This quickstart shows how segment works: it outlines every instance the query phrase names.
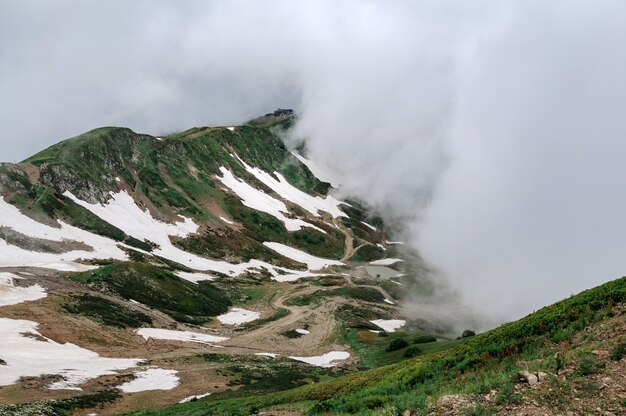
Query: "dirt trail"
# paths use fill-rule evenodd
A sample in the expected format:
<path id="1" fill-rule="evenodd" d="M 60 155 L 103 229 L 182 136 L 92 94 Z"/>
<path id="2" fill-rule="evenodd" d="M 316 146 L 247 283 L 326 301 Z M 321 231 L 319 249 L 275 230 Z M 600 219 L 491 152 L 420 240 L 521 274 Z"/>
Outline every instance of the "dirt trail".
<path id="1" fill-rule="evenodd" d="M 358 285 L 353 282 L 350 275 L 344 275 L 344 277 L 346 281 L 347 286 L 351 287 L 355 287 L 370 288 L 378 290 L 385 298 L 391 301 L 396 302 L 394 298 L 380 286 L 372 285 Z"/>

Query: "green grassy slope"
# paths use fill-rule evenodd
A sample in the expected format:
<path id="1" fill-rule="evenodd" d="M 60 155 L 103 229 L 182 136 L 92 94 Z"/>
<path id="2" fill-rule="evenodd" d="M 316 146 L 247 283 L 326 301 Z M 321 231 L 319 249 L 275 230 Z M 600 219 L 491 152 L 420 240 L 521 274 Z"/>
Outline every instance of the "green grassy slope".
<path id="1" fill-rule="evenodd" d="M 573 337 L 591 324 L 612 316 L 613 305 L 626 301 L 626 277 L 589 290 L 542 309 L 520 320 L 506 324 L 480 335 L 459 341 L 457 345 L 447 350 L 420 355 L 397 364 L 357 373 L 279 393 L 261 396 L 248 396 L 230 400 L 206 400 L 138 414 L 147 415 L 247 415 L 268 407 L 278 405 L 295 407 L 309 414 L 398 414 L 405 410 L 412 410 L 414 414 L 425 414 L 428 400 L 447 394 L 456 392 L 478 394 L 496 389 L 504 394 L 511 389 L 511 383 L 520 367 L 520 360 L 537 361 L 545 372 L 558 367 L 559 342 Z"/>

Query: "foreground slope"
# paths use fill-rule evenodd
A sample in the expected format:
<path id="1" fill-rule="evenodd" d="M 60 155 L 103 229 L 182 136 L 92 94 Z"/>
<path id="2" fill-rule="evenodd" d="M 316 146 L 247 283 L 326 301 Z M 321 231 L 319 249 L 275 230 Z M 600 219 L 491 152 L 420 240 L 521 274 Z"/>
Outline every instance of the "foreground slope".
<path id="1" fill-rule="evenodd" d="M 594 414 L 617 415 L 626 412 L 626 283 L 626 277 L 586 291 L 536 312 L 526 317 L 477 336 L 464 339 L 457 345 L 443 352 L 427 353 L 426 344 L 417 344 L 424 350 L 416 358 L 408 359 L 397 364 L 346 376 L 267 396 L 250 396 L 229 400 L 214 400 L 207 398 L 197 402 L 140 414 L 151 415 L 245 415 L 269 410 L 269 414 L 286 415 L 309 414 L 366 414 L 371 415 L 420 414 L 462 414 L 466 415 L 501 414 Z"/>

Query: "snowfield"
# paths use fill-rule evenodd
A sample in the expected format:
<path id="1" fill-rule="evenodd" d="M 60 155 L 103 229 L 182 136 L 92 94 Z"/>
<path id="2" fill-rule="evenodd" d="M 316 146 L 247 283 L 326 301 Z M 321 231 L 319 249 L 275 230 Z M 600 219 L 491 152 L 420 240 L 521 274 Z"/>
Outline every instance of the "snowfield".
<path id="1" fill-rule="evenodd" d="M 26 287 L 16 287 L 14 284 L 14 279 L 20 279 L 20 277 L 11 273 L 0 273 L 0 306 L 15 305 L 27 301 L 31 301 L 47 297 L 45 289 L 38 284 L 33 285 Z"/>
<path id="2" fill-rule="evenodd" d="M 303 251 L 280 243 L 272 242 L 265 242 L 262 244 L 284 256 L 295 261 L 306 264 L 309 270 L 318 270 L 328 266 L 335 265 L 341 266 L 345 264 L 336 260 L 326 259 L 313 256 Z"/>
<path id="3" fill-rule="evenodd" d="M 230 311 L 222 315 L 217 316 L 217 319 L 222 323 L 228 325 L 237 325 L 253 321 L 260 317 L 260 313 L 239 308 L 232 308 Z"/>
<path id="4" fill-rule="evenodd" d="M 350 356 L 349 352 L 339 351 L 332 351 L 327 353 L 320 356 L 303 357 L 291 356 L 287 357 L 289 358 L 298 361 L 304 362 L 311 365 L 327 368 L 336 366 L 338 364 L 337 361 L 347 360 Z"/>
<path id="5" fill-rule="evenodd" d="M 96 353 L 71 343 L 61 344 L 42 336 L 37 330 L 38 324 L 32 321 L 0 318 L 0 357 L 8 364 L 1 366 L 0 377 L 0 386 L 14 384 L 22 377 L 38 377 L 44 375 L 59 375 L 64 378 L 49 385 L 49 389 L 63 389 L 80 390 L 80 385 L 92 379 L 105 375 L 116 374 L 115 370 L 123 370 L 137 366 L 143 360 L 137 359 L 118 359 L 101 357 Z"/>
<path id="6" fill-rule="evenodd" d="M 376 260 L 369 263 L 369 264 L 374 265 L 387 266 L 392 265 L 399 262 L 403 262 L 404 260 L 397 258 L 386 258 L 384 259 Z"/>
<path id="7" fill-rule="evenodd" d="M 216 343 L 228 340 L 229 338 L 193 332 L 152 328 L 141 328 L 136 330 L 136 333 L 147 340 L 151 338 L 162 340 L 174 340 L 186 342 L 193 342 L 205 344 L 209 344 Z"/>
<path id="8" fill-rule="evenodd" d="M 283 223 L 288 231 L 297 231 L 304 227 L 313 228 L 325 234 L 325 231 L 314 225 L 302 220 L 289 218 L 284 215 L 289 212 L 286 205 L 281 201 L 235 177 L 229 170 L 222 166 L 220 169 L 222 176 L 217 178 L 239 197 L 244 205 L 255 210 L 263 212 L 273 216 Z"/>
<path id="9" fill-rule="evenodd" d="M 314 197 L 292 186 L 280 173 L 275 171 L 272 175 L 258 168 L 249 166 L 243 160 L 239 159 L 247 171 L 260 181 L 271 189 L 284 199 L 298 205 L 318 218 L 320 215 L 319 211 L 327 212 L 334 218 L 348 216 L 337 207 L 344 202 L 342 202 L 330 196 L 323 198 L 318 196 Z"/>
<path id="10" fill-rule="evenodd" d="M 404 326 L 407 322 L 404 320 L 389 320 L 380 319 L 376 320 L 371 320 L 370 322 L 381 328 L 387 332 L 395 332 L 395 330 L 400 328 Z"/>
<path id="11" fill-rule="evenodd" d="M 175 370 L 168 370 L 157 368 L 146 369 L 135 373 L 135 379 L 118 386 L 119 389 L 126 393 L 130 393 L 153 390 L 170 390 L 178 386 L 180 381 L 176 374 L 179 373 Z"/>

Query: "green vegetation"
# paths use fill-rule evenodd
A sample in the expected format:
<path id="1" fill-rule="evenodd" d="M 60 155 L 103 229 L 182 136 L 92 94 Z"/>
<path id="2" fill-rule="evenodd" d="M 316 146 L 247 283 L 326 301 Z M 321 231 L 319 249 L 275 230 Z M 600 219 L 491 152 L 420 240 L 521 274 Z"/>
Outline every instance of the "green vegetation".
<path id="1" fill-rule="evenodd" d="M 422 353 L 422 350 L 416 345 L 412 345 L 405 349 L 403 356 L 405 358 L 411 358 L 415 357 L 421 353 Z"/>
<path id="2" fill-rule="evenodd" d="M 616 361 L 618 361 L 622 359 L 626 354 L 626 341 L 622 340 L 611 350 L 610 355 L 611 360 Z"/>
<path id="3" fill-rule="evenodd" d="M 83 315 L 102 324 L 122 328 L 129 327 L 136 328 L 146 324 L 151 325 L 152 321 L 150 317 L 140 312 L 135 311 L 118 303 L 110 301 L 102 297 L 87 294 L 73 296 L 72 301 L 61 305 L 62 310 L 70 313 Z"/>
<path id="4" fill-rule="evenodd" d="M 391 340 L 391 341 L 387 346 L 385 350 L 388 352 L 395 351 L 406 347 L 409 345 L 408 341 L 404 338 L 396 338 Z"/>
<path id="5" fill-rule="evenodd" d="M 76 410 L 92 408 L 107 403 L 113 402 L 120 397 L 120 393 L 115 390 L 107 390 L 100 392 L 90 394 L 55 400 L 43 400 L 22 404 L 0 404 L 0 415 L 23 415 L 68 416 L 75 413 Z"/>
<path id="6" fill-rule="evenodd" d="M 343 287 L 329 290 L 320 290 L 311 294 L 298 296 L 290 299 L 284 303 L 291 306 L 305 306 L 318 301 L 326 297 L 340 297 L 348 299 L 356 299 L 369 302 L 384 302 L 384 297 L 377 289 L 366 287 Z"/>
<path id="7" fill-rule="evenodd" d="M 357 250 L 354 255 L 350 257 L 349 261 L 356 262 L 368 262 L 376 260 L 381 259 L 385 256 L 385 251 L 381 248 L 377 246 L 373 245 L 365 245 Z"/>
<path id="8" fill-rule="evenodd" d="M 225 312 L 231 304 L 230 300 L 225 296 L 222 290 L 206 281 L 202 281 L 196 284 L 186 281 L 171 273 L 158 267 L 143 263 L 123 262 L 109 265 L 87 272 L 70 276 L 70 278 L 86 284 L 100 290 L 113 292 L 126 299 L 131 299 L 161 311 L 182 322 L 201 324 L 207 321 L 211 317 Z"/>
<path id="9" fill-rule="evenodd" d="M 429 335 L 420 335 L 422 336 L 417 336 L 413 338 L 412 342 L 415 344 L 420 344 L 433 342 L 437 342 L 437 338 L 433 336 Z"/>
<path id="10" fill-rule="evenodd" d="M 251 409 L 262 409 L 279 404 L 300 403 L 308 409 L 308 414 L 380 414 L 383 409 L 391 414 L 395 414 L 412 409 L 420 413 L 425 411 L 426 397 L 457 392 L 470 394 L 487 392 L 493 389 L 503 391 L 501 401 L 516 400 L 514 395 L 505 393 L 519 369 L 516 363 L 521 360 L 537 362 L 540 366 L 549 366 L 556 349 L 550 339 L 558 331 L 568 328 L 584 329 L 587 325 L 607 317 L 603 311 L 612 305 L 626 300 L 626 278 L 621 278 L 544 308 L 524 318 L 479 335 L 458 340 L 452 348 L 436 353 L 425 353 L 401 363 L 352 374 L 283 392 L 263 395 L 254 395 L 224 400 L 209 400 L 201 405 L 187 404 L 145 413 L 163 415 L 173 414 L 196 415 L 221 414 L 240 414 Z M 478 406 L 473 409 L 474 414 L 484 414 L 488 410 Z M 432 344 L 419 344 L 423 347 Z"/>

